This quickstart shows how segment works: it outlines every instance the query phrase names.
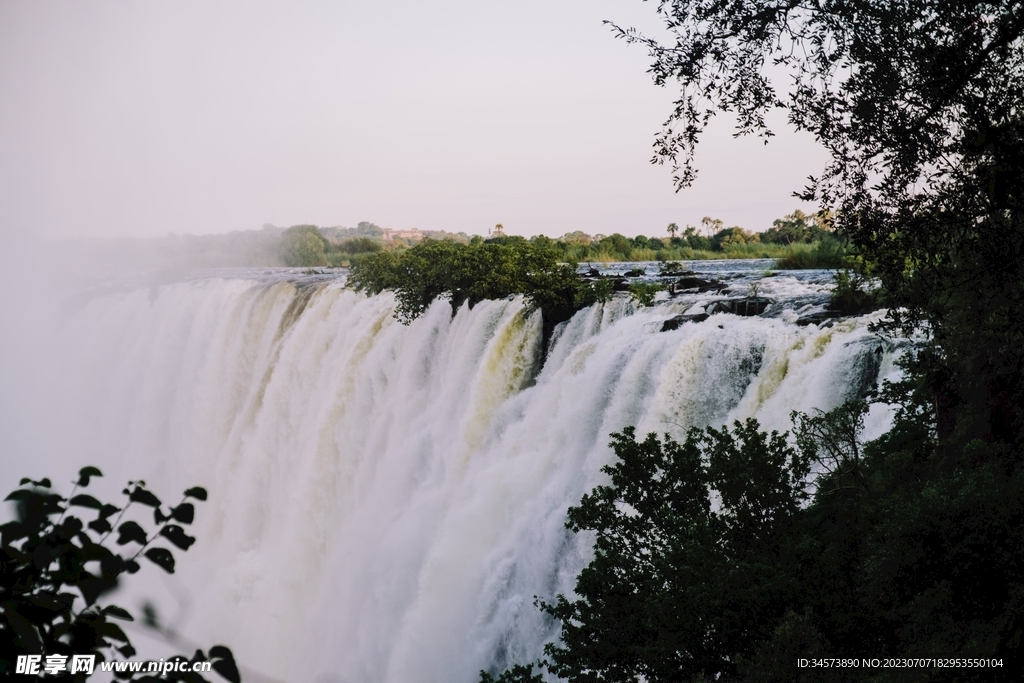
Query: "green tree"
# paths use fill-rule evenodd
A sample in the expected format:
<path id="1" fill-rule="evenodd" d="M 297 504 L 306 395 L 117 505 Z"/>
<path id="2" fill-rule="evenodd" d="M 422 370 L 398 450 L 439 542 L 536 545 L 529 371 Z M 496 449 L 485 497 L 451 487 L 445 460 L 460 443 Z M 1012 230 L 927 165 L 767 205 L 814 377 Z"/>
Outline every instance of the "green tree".
<path id="1" fill-rule="evenodd" d="M 954 469 L 935 455 L 935 424 L 903 386 L 889 386 L 886 400 L 903 402 L 893 429 L 877 441 L 862 444 L 861 435 L 869 404 L 855 399 L 828 413 L 794 414 L 794 435 L 765 434 L 753 420 L 725 429 L 691 430 L 683 444 L 651 435 L 640 442 L 630 428 L 611 438 L 617 461 L 604 469 L 611 483 L 596 488 L 568 513 L 567 528 L 595 533 L 594 560 L 579 574 L 573 594 L 539 604 L 562 627 L 560 640 L 548 646 L 540 667 L 570 682 L 696 681 L 991 680 L 992 669 L 924 667 L 915 672 L 866 669 L 820 672 L 797 669 L 797 657 L 862 658 L 867 651 L 879 657 L 956 657 L 995 660 L 999 674 L 1016 668 L 1024 629 L 1024 559 L 1018 549 L 1024 541 L 1024 468 L 1008 469 L 978 446 L 970 453 L 976 465 Z M 521 669 L 509 681 L 530 681 L 531 671 Z"/>
<path id="2" fill-rule="evenodd" d="M 648 282 L 636 282 L 629 285 L 627 290 L 638 307 L 645 307 L 653 305 L 657 293 L 664 290 L 664 286 L 658 283 Z"/>
<path id="3" fill-rule="evenodd" d="M 790 244 L 810 241 L 810 233 L 811 224 L 808 216 L 799 210 L 779 219 L 774 220 L 771 228 L 762 234 L 761 240 L 769 243 Z"/>
<path id="4" fill-rule="evenodd" d="M 759 237 L 755 233 L 751 233 L 737 226 L 723 229 L 714 234 L 711 239 L 712 247 L 717 250 L 721 250 L 733 245 L 742 245 L 759 241 Z"/>
<path id="5" fill-rule="evenodd" d="M 611 437 L 618 460 L 605 468 L 611 484 L 597 487 L 569 512 L 567 526 L 574 531 L 595 531 L 594 559 L 579 575 L 572 600 L 564 596 L 541 606 L 562 625 L 561 641 L 546 648 L 548 670 L 569 681 L 626 681 L 675 682 L 733 676 L 745 657 L 752 657 L 757 644 L 771 637 L 774 625 L 799 598 L 799 586 L 789 579 L 795 557 L 782 551 L 795 518 L 807 496 L 804 489 L 810 463 L 777 433 L 765 434 L 752 419 L 728 429 L 691 430 L 683 444 L 652 435 L 638 442 L 631 427 Z"/>
<path id="6" fill-rule="evenodd" d="M 579 230 L 564 234 L 560 241 L 570 244 L 589 245 L 592 240 L 591 236 Z"/>
<path id="7" fill-rule="evenodd" d="M 599 248 L 607 254 L 618 257 L 621 260 L 629 260 L 632 254 L 632 243 L 628 238 L 618 233 L 613 234 L 600 240 L 599 244 Z"/>
<path id="8" fill-rule="evenodd" d="M 704 216 L 701 220 L 701 226 L 705 234 L 710 237 L 721 231 L 724 227 L 724 223 L 721 219 L 713 218 L 709 216 Z"/>
<path id="9" fill-rule="evenodd" d="M 298 225 L 287 229 L 282 236 L 282 257 L 287 265 L 295 267 L 306 267 L 326 265 L 326 253 L 327 241 L 320 233 L 317 227 L 312 225 Z"/>
<path id="10" fill-rule="evenodd" d="M 760 234 L 761 241 L 766 243 L 785 244 L 792 244 L 804 242 L 814 242 L 824 239 L 831 238 L 831 230 L 832 218 L 830 213 L 826 211 L 813 215 L 809 215 L 798 209 L 782 218 L 774 220 L 771 228 Z"/>
<path id="11" fill-rule="evenodd" d="M 558 323 L 568 320 L 577 311 L 611 296 L 611 281 L 586 282 L 576 271 L 576 264 L 560 262 L 561 252 L 553 245 L 542 241 L 530 242 L 519 236 L 506 236 L 490 240 L 462 244 L 448 241 L 426 240 L 403 252 L 383 252 L 369 255 L 352 265 L 349 283 L 354 289 L 374 294 L 387 290 L 394 292 L 398 302 L 396 317 L 407 324 L 423 313 L 436 298 L 449 299 L 454 312 L 466 302 L 471 306 L 486 299 L 499 299 L 518 294 L 524 295 L 532 308 L 540 309 L 543 315 L 546 339 Z"/>
<path id="12" fill-rule="evenodd" d="M 17 655 L 42 655 L 59 657 L 67 668 L 73 655 L 93 655 L 100 662 L 134 657 L 136 651 L 117 621 L 134 621 L 129 611 L 112 604 L 100 605 L 100 599 L 116 587 L 123 575 L 139 572 L 141 558 L 153 563 L 168 573 L 174 573 L 175 558 L 167 543 L 184 552 L 196 541 L 183 530 L 194 519 L 194 500 L 206 500 L 206 491 L 196 486 L 185 491 L 180 503 L 165 510 L 160 500 L 140 481 L 130 482 L 123 492 L 126 502 L 120 508 L 80 491 L 102 473 L 95 466 L 82 468 L 68 499 L 51 490 L 51 481 L 22 479 L 20 487 L 5 498 L 16 505 L 16 518 L 0 526 L 0 673 L 13 677 Z M 215 645 L 205 654 L 198 650 L 190 660 L 182 656 L 168 660 L 211 661 L 213 669 L 226 679 L 237 683 L 241 680 L 230 649 Z M 149 682 L 173 680 L 195 683 L 206 680 L 192 671 L 185 673 L 168 673 L 168 677 L 119 673 L 118 678 Z M 132 505 L 151 509 L 157 529 L 149 533 L 135 520 L 121 520 Z M 132 548 L 125 555 L 108 548 L 107 541 L 116 530 L 116 546 Z M 86 522 L 72 512 L 75 508 L 94 511 L 96 519 Z M 71 680 L 84 680 L 88 674 L 78 671 Z"/>
<path id="13" fill-rule="evenodd" d="M 698 234 L 696 226 L 687 225 L 682 239 L 685 240 L 685 245 L 695 250 L 710 250 L 714 247 L 711 238 Z"/>
<path id="14" fill-rule="evenodd" d="M 337 251 L 354 254 L 357 253 L 369 253 L 378 252 L 383 250 L 383 245 L 378 241 L 372 238 L 366 237 L 355 237 L 338 243 L 334 246 Z"/>

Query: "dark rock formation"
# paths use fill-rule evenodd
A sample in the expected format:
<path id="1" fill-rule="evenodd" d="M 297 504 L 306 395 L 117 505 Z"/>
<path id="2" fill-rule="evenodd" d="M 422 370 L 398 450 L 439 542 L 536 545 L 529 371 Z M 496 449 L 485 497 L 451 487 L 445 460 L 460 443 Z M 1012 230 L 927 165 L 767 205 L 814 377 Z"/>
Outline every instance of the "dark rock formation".
<path id="1" fill-rule="evenodd" d="M 709 315 L 717 313 L 728 313 L 748 317 L 761 315 L 772 302 L 771 300 L 763 297 L 747 297 L 738 299 L 727 299 L 711 302 L 704 309 Z"/>
<path id="2" fill-rule="evenodd" d="M 838 311 L 826 310 L 804 315 L 797 319 L 796 324 L 799 326 L 806 326 L 812 324 L 819 325 L 827 322 L 827 326 L 831 326 L 841 315 Z"/>
<path id="3" fill-rule="evenodd" d="M 682 277 L 676 280 L 676 287 L 683 290 L 690 289 L 696 289 L 702 292 L 714 290 L 719 290 L 727 286 L 716 279 L 708 280 L 696 277 Z"/>
<path id="4" fill-rule="evenodd" d="M 666 320 L 662 324 L 661 331 L 668 331 L 677 329 L 686 322 L 701 322 L 705 320 L 709 317 L 707 313 L 699 313 L 701 314 L 683 315 L 678 315 Z"/>

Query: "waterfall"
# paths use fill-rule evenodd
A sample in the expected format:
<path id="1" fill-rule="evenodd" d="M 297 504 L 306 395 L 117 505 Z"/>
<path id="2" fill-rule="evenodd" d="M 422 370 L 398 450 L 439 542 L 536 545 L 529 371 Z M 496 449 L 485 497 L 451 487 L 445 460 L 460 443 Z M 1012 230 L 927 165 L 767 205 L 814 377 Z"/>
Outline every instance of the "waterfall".
<path id="1" fill-rule="evenodd" d="M 476 682 L 479 669 L 535 659 L 555 633 L 532 602 L 569 591 L 590 554 L 589 539 L 564 530 L 565 512 L 605 477 L 599 469 L 613 458 L 608 434 L 629 425 L 682 438 L 688 428 L 754 417 L 767 429 L 787 430 L 791 410 L 829 409 L 893 373 L 893 352 L 868 330 L 869 317 L 842 320 L 830 327 L 795 326 L 793 316 L 745 317 L 723 314 L 661 332 L 661 322 L 682 309 L 678 301 L 638 310 L 624 297 L 582 311 L 557 331 L 543 359 L 541 319 L 518 299 L 485 302 L 455 311 L 439 300 L 408 327 L 393 319 L 394 298 L 353 293 L 333 278 L 296 277 L 208 277 L 147 287 L 117 288 L 67 303 L 48 362 L 53 378 L 45 403 L 58 426 L 49 437 L 61 472 L 25 472 L 64 480 L 85 463 L 100 465 L 110 486 L 141 478 L 168 501 L 189 484 L 207 487 L 211 499 L 197 508 L 194 548 L 178 555 L 178 572 L 166 580 L 150 565 L 120 603 L 134 610 L 139 596 L 150 591 L 177 630 L 198 644 L 227 643 L 245 668 L 277 680 L 359 683 Z M 889 418 L 884 410 L 872 409 L 867 431 L 880 434 Z"/>

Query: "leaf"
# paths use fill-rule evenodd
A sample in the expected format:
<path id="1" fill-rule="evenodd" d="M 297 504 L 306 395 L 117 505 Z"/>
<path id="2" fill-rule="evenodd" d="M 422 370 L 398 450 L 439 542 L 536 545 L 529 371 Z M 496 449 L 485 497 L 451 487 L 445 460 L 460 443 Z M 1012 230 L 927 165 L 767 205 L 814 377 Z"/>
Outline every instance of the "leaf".
<path id="1" fill-rule="evenodd" d="M 84 487 L 88 485 L 91 477 L 99 477 L 103 475 L 98 468 L 91 466 L 85 466 L 79 472 L 79 479 L 76 485 Z"/>
<path id="2" fill-rule="evenodd" d="M 241 683 L 241 677 L 238 670 L 232 653 L 230 649 L 221 645 L 215 645 L 209 649 L 209 655 L 214 670 L 231 683 Z"/>
<path id="3" fill-rule="evenodd" d="M 195 498 L 201 501 L 207 500 L 207 493 L 205 489 L 201 487 L 194 487 L 187 489 L 184 493 L 184 497 L 190 497 Z"/>
<path id="4" fill-rule="evenodd" d="M 65 602 L 51 595 L 45 594 L 35 594 L 27 596 L 28 602 L 47 611 L 54 612 L 60 612 L 67 608 Z"/>
<path id="5" fill-rule="evenodd" d="M 3 613 L 10 628 L 15 634 L 15 640 L 23 650 L 32 653 L 40 653 L 42 649 L 42 642 L 38 632 L 31 622 L 17 612 L 15 608 L 17 601 L 9 600 L 0 604 L 3 608 Z"/>
<path id="6" fill-rule="evenodd" d="M 139 571 L 140 565 L 136 561 L 132 560 L 127 560 L 124 566 L 126 573 L 133 574 Z"/>
<path id="7" fill-rule="evenodd" d="M 171 517 L 177 521 L 186 524 L 191 524 L 194 519 L 194 507 L 191 503 L 185 502 L 171 509 Z"/>
<path id="8" fill-rule="evenodd" d="M 133 502 L 137 502 L 141 504 L 153 507 L 158 507 L 161 505 L 161 501 L 151 492 L 143 488 L 136 486 L 129 494 L 129 499 Z"/>
<path id="9" fill-rule="evenodd" d="M 151 628 L 160 630 L 159 618 L 155 607 L 152 603 L 146 602 L 142 606 L 143 614 L 143 622 Z"/>
<path id="10" fill-rule="evenodd" d="M 116 618 L 128 621 L 135 621 L 131 614 L 124 609 L 115 605 L 109 605 L 101 609 L 101 613 Z"/>
<path id="11" fill-rule="evenodd" d="M 31 499 L 33 495 L 32 491 L 25 489 L 18 489 L 12 492 L 3 500 L 8 501 L 14 500 L 19 501 Z"/>
<path id="12" fill-rule="evenodd" d="M 112 551 L 104 546 L 90 540 L 88 543 L 83 543 L 81 551 L 82 562 L 97 561 L 101 561 L 114 555 Z"/>
<path id="13" fill-rule="evenodd" d="M 88 523 L 88 527 L 100 534 L 109 532 L 112 528 L 111 524 L 106 519 L 100 518 Z"/>
<path id="14" fill-rule="evenodd" d="M 111 590 L 117 586 L 116 579 L 101 577 L 97 577 L 87 574 L 87 578 L 80 580 L 76 584 L 82 594 L 87 606 L 94 604 L 97 599 L 103 594 Z"/>
<path id="15" fill-rule="evenodd" d="M 102 575 L 111 578 L 115 578 L 124 571 L 124 559 L 119 555 L 111 553 L 101 559 L 100 564 Z"/>
<path id="16" fill-rule="evenodd" d="M 51 488 L 51 481 L 47 478 L 43 478 L 43 479 L 33 482 L 36 485 L 43 488 Z"/>
<path id="17" fill-rule="evenodd" d="M 136 649 L 129 644 L 127 644 L 121 647 L 115 649 L 125 657 L 129 658 L 133 657 L 136 653 Z"/>
<path id="18" fill-rule="evenodd" d="M 19 486 L 23 486 L 28 483 L 32 481 L 30 478 L 24 477 L 20 480 Z"/>
<path id="19" fill-rule="evenodd" d="M 44 542 L 34 547 L 31 552 L 32 561 L 37 569 L 45 571 L 51 564 L 55 560 L 60 556 L 61 547 L 56 547 Z"/>
<path id="20" fill-rule="evenodd" d="M 70 499 L 69 505 L 84 507 L 98 510 L 102 510 L 103 504 L 95 498 L 89 495 L 83 494 L 79 494 Z"/>
<path id="21" fill-rule="evenodd" d="M 58 528 L 60 529 L 60 533 L 64 535 L 64 537 L 69 539 L 73 537 L 77 534 L 82 531 L 83 525 L 82 521 L 77 517 L 69 515 Z"/>
<path id="22" fill-rule="evenodd" d="M 169 573 L 174 573 L 175 562 L 172 553 L 168 550 L 164 548 L 153 548 L 143 553 L 146 557 Z"/>
<path id="23" fill-rule="evenodd" d="M 4 537 L 4 545 L 8 544 L 12 541 L 22 538 L 28 535 L 28 532 L 22 523 L 15 521 L 11 521 L 0 526 L 0 532 Z"/>
<path id="24" fill-rule="evenodd" d="M 168 539 L 176 546 L 182 550 L 187 550 L 194 543 L 196 539 L 184 533 L 182 527 L 175 525 L 167 525 L 161 529 L 160 534 Z"/>
<path id="25" fill-rule="evenodd" d="M 154 520 L 157 525 L 162 524 L 172 518 L 168 515 L 165 515 L 159 507 L 154 509 Z"/>
<path id="26" fill-rule="evenodd" d="M 110 504 L 104 504 L 100 510 L 99 514 L 100 518 L 106 518 L 111 516 L 122 509 L 118 507 Z"/>
<path id="27" fill-rule="evenodd" d="M 140 525 L 133 521 L 129 521 L 120 525 L 118 529 L 119 533 L 118 544 L 123 545 L 129 542 L 133 541 L 142 545 L 147 544 L 147 535 Z"/>
<path id="28" fill-rule="evenodd" d="M 130 643 L 129 639 L 123 631 L 116 623 L 105 621 L 99 624 L 98 632 L 102 635 L 123 643 Z"/>

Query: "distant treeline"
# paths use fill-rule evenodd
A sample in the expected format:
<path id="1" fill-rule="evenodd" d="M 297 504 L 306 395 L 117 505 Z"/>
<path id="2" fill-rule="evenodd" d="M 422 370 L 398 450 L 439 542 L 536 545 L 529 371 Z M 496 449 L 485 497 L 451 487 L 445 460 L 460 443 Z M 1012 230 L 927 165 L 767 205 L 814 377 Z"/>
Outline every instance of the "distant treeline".
<path id="1" fill-rule="evenodd" d="M 725 227 L 721 220 L 705 217 L 699 226 L 687 226 L 681 230 L 675 223 L 668 226 L 665 237 L 638 236 L 630 238 L 620 234 L 591 236 L 581 231 L 569 232 L 556 240 L 542 235 L 531 238 L 528 242 L 556 251 L 564 263 L 632 261 L 663 261 L 735 258 L 775 258 L 781 268 L 838 268 L 844 265 L 845 247 L 831 232 L 831 218 L 827 215 L 808 215 L 798 210 L 773 222 L 772 227 L 761 233 L 751 232 L 737 226 Z M 281 256 L 286 265 L 307 267 L 322 266 L 348 266 L 367 254 L 387 250 L 402 250 L 415 243 L 416 239 L 393 237 L 372 223 L 362 222 L 355 228 L 321 228 L 311 225 L 292 226 L 282 233 Z M 426 232 L 422 236 L 429 239 L 443 239 L 464 244 L 477 241 L 504 244 L 526 241 L 519 236 L 470 237 L 464 233 Z"/>
<path id="2" fill-rule="evenodd" d="M 348 267 L 366 255 L 383 251 L 403 251 L 427 239 L 467 244 L 474 240 L 497 244 L 524 241 L 522 237 L 504 236 L 497 230 L 488 238 L 444 231 L 388 230 L 365 220 L 354 227 L 326 227 L 299 225 L 288 228 L 267 224 L 260 229 L 205 235 L 175 234 L 145 239 L 68 240 L 54 245 L 53 257 L 63 268 L 89 271 L 125 268 L 149 269 L 182 268 L 295 266 L 302 267 Z M 707 218 L 698 226 L 679 228 L 671 223 L 663 236 L 590 235 L 578 230 L 554 239 L 542 236 L 531 238 L 530 243 L 552 248 L 563 263 L 763 258 L 776 258 L 779 268 L 839 268 L 844 266 L 845 244 L 833 236 L 827 217 L 811 216 L 798 211 L 775 221 L 770 229 L 755 234 L 738 227 L 724 227 L 721 221 Z"/>

